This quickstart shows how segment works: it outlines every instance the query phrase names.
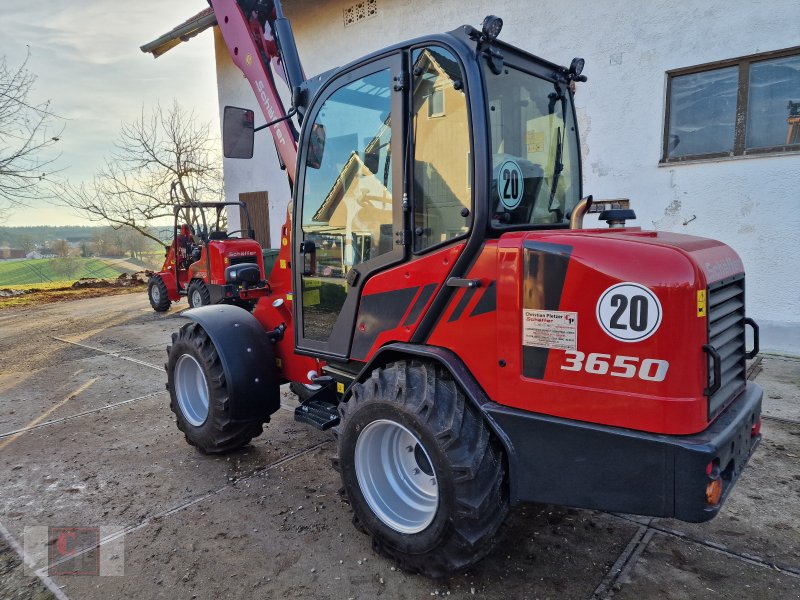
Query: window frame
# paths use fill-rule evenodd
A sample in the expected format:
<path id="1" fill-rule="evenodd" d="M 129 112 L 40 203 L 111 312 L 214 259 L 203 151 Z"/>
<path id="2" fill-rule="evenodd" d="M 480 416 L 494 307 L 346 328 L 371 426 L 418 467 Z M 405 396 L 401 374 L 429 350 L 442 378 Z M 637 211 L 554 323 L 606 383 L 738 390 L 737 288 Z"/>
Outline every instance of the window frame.
<path id="1" fill-rule="evenodd" d="M 712 159 L 796 153 L 800 153 L 800 145 L 781 145 L 746 149 L 747 121 L 747 113 L 749 98 L 750 66 L 755 63 L 792 56 L 800 56 L 800 45 L 789 48 L 759 53 L 677 69 L 667 70 L 664 120 L 662 132 L 662 150 L 659 164 L 677 164 Z M 671 104 L 672 82 L 675 77 L 712 71 L 730 67 L 738 67 L 737 99 L 734 122 L 733 150 L 718 152 L 669 157 L 669 132 L 671 113 Z"/>
<path id="2" fill-rule="evenodd" d="M 440 249 L 448 245 L 456 243 L 471 236 L 473 232 L 476 204 L 476 195 L 472 186 L 467 186 L 470 193 L 469 215 L 465 218 L 467 229 L 463 234 L 419 249 L 415 248 L 414 225 L 418 208 L 414 183 L 415 171 L 415 152 L 416 141 L 413 128 L 409 119 L 408 142 L 411 146 L 404 150 L 410 154 L 408 172 L 404 174 L 406 178 L 406 187 L 411 205 L 409 228 L 409 233 L 411 240 L 409 246 L 412 256 L 420 256 Z M 470 85 L 467 68 L 457 50 L 447 43 L 440 40 L 432 39 L 407 47 L 406 52 L 406 59 L 411 66 L 415 51 L 435 47 L 440 48 L 450 53 L 458 64 L 462 75 L 462 87 L 467 105 L 467 118 L 469 138 L 469 150 L 467 154 L 468 168 L 467 177 L 474 176 L 475 168 L 474 157 L 475 139 L 472 106 L 469 89 Z M 405 100 L 408 108 L 408 114 L 411 115 L 413 104 L 413 85 L 409 85 Z"/>

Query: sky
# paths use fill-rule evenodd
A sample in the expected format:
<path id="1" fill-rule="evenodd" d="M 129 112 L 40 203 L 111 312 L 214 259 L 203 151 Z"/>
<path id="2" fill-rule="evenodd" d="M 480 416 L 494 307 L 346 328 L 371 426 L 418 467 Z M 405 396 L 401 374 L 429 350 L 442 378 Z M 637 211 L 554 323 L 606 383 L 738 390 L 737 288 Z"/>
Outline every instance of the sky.
<path id="1" fill-rule="evenodd" d="M 176 98 L 185 108 L 193 109 L 199 120 L 211 123 L 216 136 L 219 132 L 213 35 L 210 29 L 171 50 L 157 59 L 140 51 L 140 46 L 155 39 L 208 6 L 206 0 L 137 0 L 130 2 L 102 0 L 0 0 L 0 56 L 5 56 L 10 68 L 19 65 L 30 48 L 29 68 L 37 77 L 30 101 L 37 103 L 51 100 L 51 111 L 64 118 L 65 128 L 54 148 L 60 153 L 56 166 L 62 170 L 60 176 L 74 182 L 89 181 L 112 148 L 122 123 L 133 121 L 158 103 L 167 106 Z M 40 201 L 27 208 L 17 208 L 3 226 L 93 224 L 69 210 Z"/>

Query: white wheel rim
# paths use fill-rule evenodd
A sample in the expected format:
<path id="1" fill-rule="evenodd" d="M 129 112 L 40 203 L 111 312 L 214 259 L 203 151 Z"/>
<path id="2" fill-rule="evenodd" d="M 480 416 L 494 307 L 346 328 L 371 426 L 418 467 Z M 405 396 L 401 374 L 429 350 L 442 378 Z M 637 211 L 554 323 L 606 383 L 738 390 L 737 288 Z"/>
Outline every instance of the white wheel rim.
<path id="1" fill-rule="evenodd" d="M 391 420 L 377 420 L 368 424 L 361 432 L 356 443 L 354 458 L 356 476 L 362 493 L 373 513 L 387 526 L 401 533 L 412 534 L 421 532 L 429 526 L 434 519 L 438 508 L 439 498 L 438 482 L 429 455 L 416 436 L 405 427 Z"/>
<path id="2" fill-rule="evenodd" d="M 175 390 L 179 407 L 185 419 L 193 426 L 200 426 L 206 421 L 209 411 L 209 394 L 206 379 L 202 368 L 196 359 L 188 354 L 182 354 L 176 363 L 174 374 Z"/>
<path id="3" fill-rule="evenodd" d="M 160 300 L 160 291 L 157 285 L 153 285 L 152 287 L 151 285 L 151 299 L 152 299 L 154 303 L 158 304 Z"/>
<path id="4" fill-rule="evenodd" d="M 193 306 L 202 306 L 203 304 L 202 299 L 202 295 L 201 295 L 199 290 L 195 289 L 193 292 L 192 296 L 192 300 Z"/>

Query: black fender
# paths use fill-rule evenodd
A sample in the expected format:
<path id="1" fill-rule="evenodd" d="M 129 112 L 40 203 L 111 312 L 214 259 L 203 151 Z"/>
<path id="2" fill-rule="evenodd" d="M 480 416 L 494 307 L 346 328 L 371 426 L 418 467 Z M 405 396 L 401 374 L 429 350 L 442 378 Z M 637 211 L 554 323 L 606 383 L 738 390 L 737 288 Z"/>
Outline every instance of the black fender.
<path id="1" fill-rule="evenodd" d="M 238 420 L 265 420 L 280 407 L 280 380 L 275 361 L 272 343 L 262 325 L 250 312 L 237 306 L 221 304 L 200 307 L 184 311 L 182 315 L 201 325 L 213 342 L 221 361 L 231 404 L 231 418 Z"/>
<path id="2" fill-rule="evenodd" d="M 397 342 L 388 344 L 380 348 L 356 376 L 355 381 L 364 382 L 375 368 L 384 367 L 390 363 L 411 358 L 416 358 L 438 363 L 446 369 L 461 388 L 467 399 L 479 412 L 490 429 L 496 436 L 503 447 L 507 459 L 509 492 L 511 503 L 517 503 L 521 499 L 517 488 L 518 476 L 521 464 L 513 443 L 505 431 L 492 416 L 492 411 L 501 406 L 491 400 L 461 359 L 452 351 L 441 347 Z M 347 400 L 349 388 L 343 397 L 343 401 Z"/>

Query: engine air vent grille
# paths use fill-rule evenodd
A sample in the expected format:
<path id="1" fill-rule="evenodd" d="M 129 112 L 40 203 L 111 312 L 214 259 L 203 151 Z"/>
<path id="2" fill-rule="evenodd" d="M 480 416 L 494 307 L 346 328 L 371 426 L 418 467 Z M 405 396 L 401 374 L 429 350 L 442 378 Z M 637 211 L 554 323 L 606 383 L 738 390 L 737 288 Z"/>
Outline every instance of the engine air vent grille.
<path id="1" fill-rule="evenodd" d="M 721 364 L 719 389 L 709 397 L 708 416 L 711 421 L 746 385 L 745 334 L 745 285 L 744 274 L 737 277 L 709 285 L 708 290 L 708 344 L 718 352 Z M 713 384 L 713 362 L 709 358 L 709 385 Z"/>

